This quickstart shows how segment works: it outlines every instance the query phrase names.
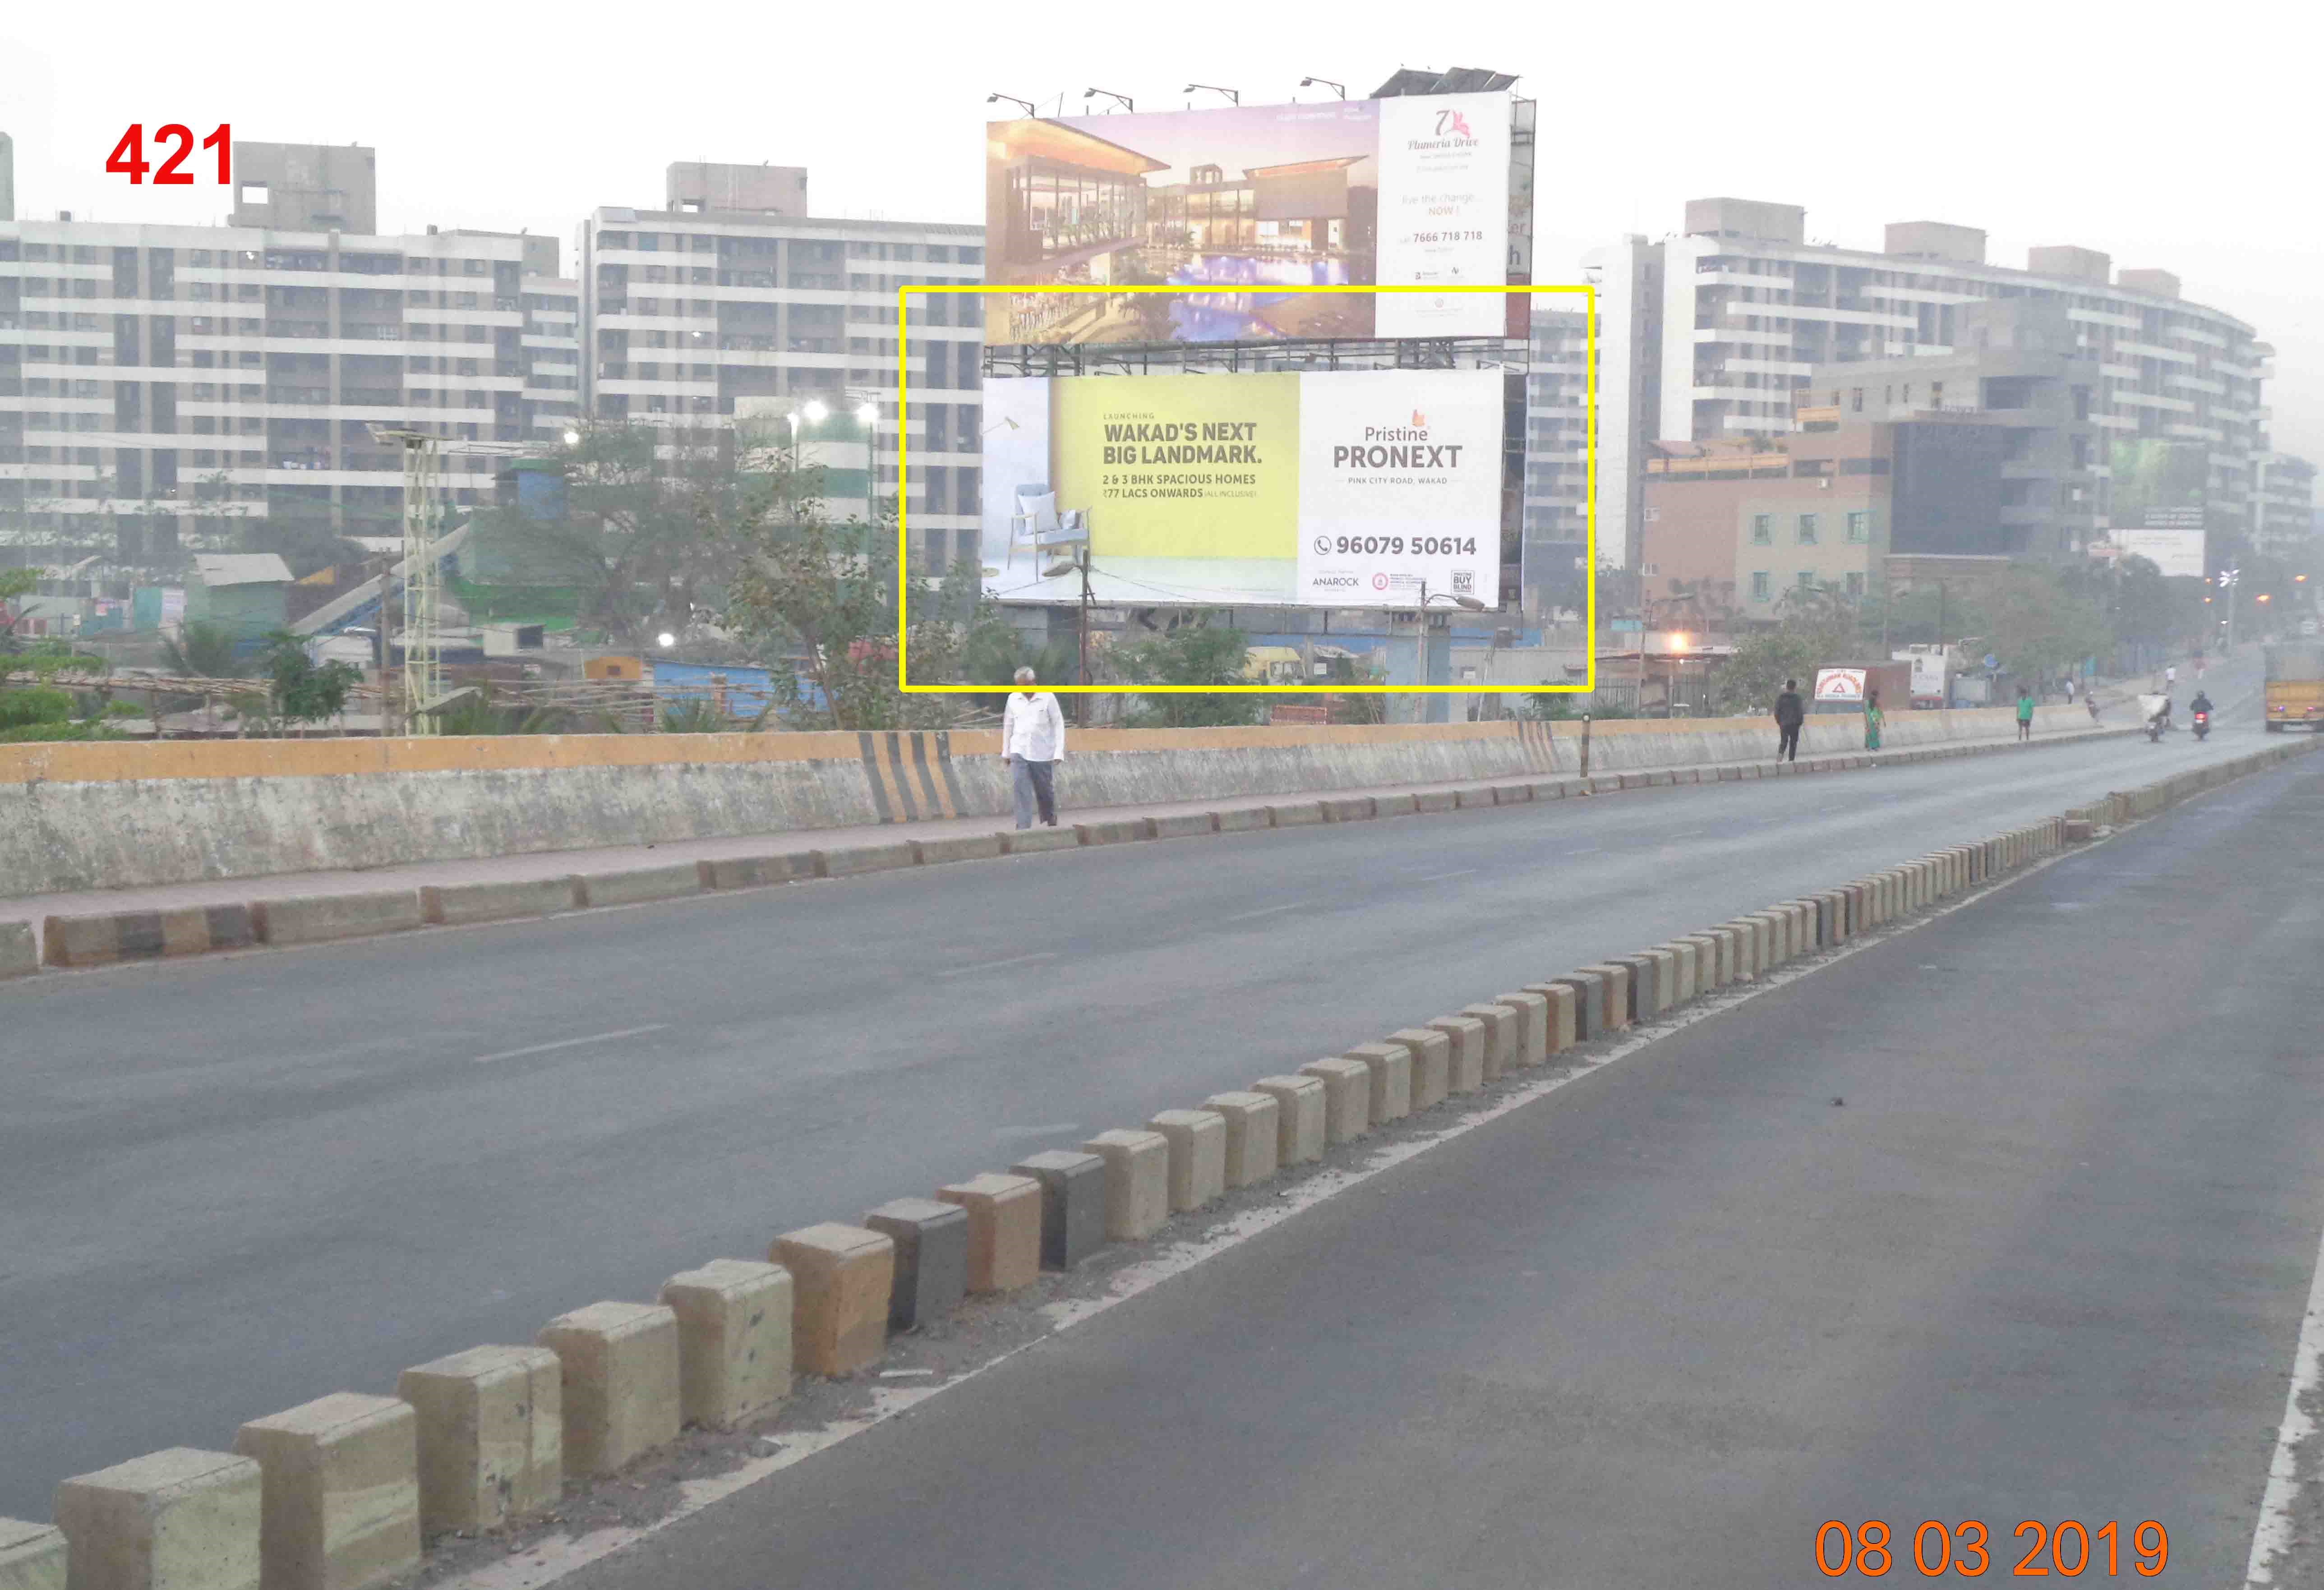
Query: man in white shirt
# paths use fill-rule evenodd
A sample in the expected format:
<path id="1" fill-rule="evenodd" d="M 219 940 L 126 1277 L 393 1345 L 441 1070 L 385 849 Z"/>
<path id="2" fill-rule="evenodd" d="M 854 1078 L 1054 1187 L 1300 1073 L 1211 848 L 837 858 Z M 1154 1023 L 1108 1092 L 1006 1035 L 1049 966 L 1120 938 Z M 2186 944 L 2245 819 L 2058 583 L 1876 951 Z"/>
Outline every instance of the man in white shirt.
<path id="1" fill-rule="evenodd" d="M 1055 763 L 1065 756 L 1065 722 L 1055 695 L 1032 690 L 1037 676 L 1030 667 L 1019 669 L 1014 677 L 1019 691 L 1008 697 L 1002 728 L 1002 753 L 1012 769 L 1017 827 L 1021 830 L 1031 827 L 1037 801 L 1040 820 L 1045 826 L 1056 827 L 1053 776 Z"/>

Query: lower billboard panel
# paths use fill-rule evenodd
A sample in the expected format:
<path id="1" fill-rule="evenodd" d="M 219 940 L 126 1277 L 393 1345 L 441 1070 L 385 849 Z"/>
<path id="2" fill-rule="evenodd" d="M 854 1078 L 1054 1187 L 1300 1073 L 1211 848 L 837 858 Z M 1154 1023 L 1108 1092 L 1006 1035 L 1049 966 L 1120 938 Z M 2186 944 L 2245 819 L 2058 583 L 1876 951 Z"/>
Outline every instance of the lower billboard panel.
<path id="1" fill-rule="evenodd" d="M 1414 607 L 1442 596 L 1498 605 L 1503 392 L 1498 370 L 1092 376 L 991 380 L 984 386 L 982 554 L 987 593 L 1003 602 L 1057 604 L 1081 598 L 1084 546 L 1091 598 L 1111 605 Z"/>

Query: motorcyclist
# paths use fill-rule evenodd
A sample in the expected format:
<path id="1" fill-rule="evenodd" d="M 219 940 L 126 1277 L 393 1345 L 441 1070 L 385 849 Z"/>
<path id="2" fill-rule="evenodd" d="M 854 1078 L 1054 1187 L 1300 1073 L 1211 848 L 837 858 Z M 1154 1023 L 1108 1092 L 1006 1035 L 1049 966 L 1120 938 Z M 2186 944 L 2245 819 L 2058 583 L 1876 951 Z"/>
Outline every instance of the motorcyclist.
<path id="1" fill-rule="evenodd" d="M 2207 693 L 2199 687 L 2198 693 L 2190 703 L 2190 711 L 2197 718 L 2207 719 L 2213 713 L 2214 709 Z"/>
<path id="2" fill-rule="evenodd" d="M 2159 738 L 2161 732 L 2170 726 L 2172 710 L 2172 703 L 2169 695 L 2165 694 L 2162 698 L 2162 704 L 2158 711 L 2150 717 L 2148 725 L 2152 736 Z"/>

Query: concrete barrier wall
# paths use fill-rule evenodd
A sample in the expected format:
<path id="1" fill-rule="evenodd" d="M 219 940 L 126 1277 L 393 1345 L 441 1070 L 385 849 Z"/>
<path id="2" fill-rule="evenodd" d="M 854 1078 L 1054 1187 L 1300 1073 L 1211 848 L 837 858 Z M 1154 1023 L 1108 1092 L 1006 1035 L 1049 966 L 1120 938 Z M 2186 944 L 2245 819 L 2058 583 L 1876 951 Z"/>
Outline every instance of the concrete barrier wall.
<path id="1" fill-rule="evenodd" d="M 994 732 L 532 736 L 0 745 L 0 897 L 717 837 L 1008 813 L 1013 798 Z M 1060 798 L 1076 809 L 1580 772 L 1579 724 L 1502 723 L 1093 731 L 1071 736 Z M 1774 730 L 1757 719 L 1685 721 L 1614 720 L 1592 726 L 1592 774 L 1768 757 Z M 2006 708 L 1894 716 L 1886 743 L 1898 747 L 2004 737 L 2013 732 Z M 1802 748 L 1813 756 L 1862 749 L 1859 719 L 1812 718 Z M 2050 708 L 2043 733 L 2076 726 L 2077 709 Z"/>

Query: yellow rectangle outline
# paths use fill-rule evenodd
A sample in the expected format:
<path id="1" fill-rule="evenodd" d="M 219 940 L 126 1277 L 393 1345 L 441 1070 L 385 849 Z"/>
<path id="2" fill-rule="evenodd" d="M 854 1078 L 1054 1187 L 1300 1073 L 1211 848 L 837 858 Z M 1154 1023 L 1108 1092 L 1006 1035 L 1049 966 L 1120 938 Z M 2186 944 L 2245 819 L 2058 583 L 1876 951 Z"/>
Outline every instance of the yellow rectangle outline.
<path id="1" fill-rule="evenodd" d="M 1582 684 L 1482 687 L 1472 683 L 1422 686 L 1259 685 L 1059 685 L 1045 687 L 1053 694 L 1484 694 L 1489 693 L 1592 694 L 1596 688 L 1598 443 L 1595 287 L 1591 284 L 1508 284 L 1317 285 L 1296 288 L 1301 293 L 1394 292 L 1581 293 L 1585 299 L 1585 459 L 1587 590 L 1586 595 L 1587 672 Z M 973 684 L 912 686 L 908 679 L 908 296 L 913 293 L 982 295 L 995 291 L 1058 293 L 1190 292 L 1214 289 L 1167 285 L 959 283 L 904 285 L 898 288 L 898 518 L 897 578 L 899 582 L 898 688 L 904 694 L 990 694 L 1006 687 Z M 1421 643 L 1427 644 L 1425 618 Z"/>

